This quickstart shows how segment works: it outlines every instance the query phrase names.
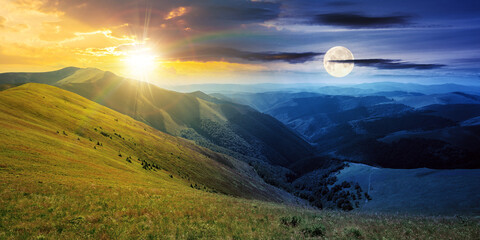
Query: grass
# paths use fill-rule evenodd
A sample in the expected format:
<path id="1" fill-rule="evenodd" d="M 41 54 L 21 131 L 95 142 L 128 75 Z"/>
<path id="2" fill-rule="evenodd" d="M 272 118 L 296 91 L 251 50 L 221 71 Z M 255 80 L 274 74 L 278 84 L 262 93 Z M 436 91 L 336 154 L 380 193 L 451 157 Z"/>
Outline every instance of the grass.
<path id="1" fill-rule="evenodd" d="M 36 84 L 26 84 L 19 87 L 3 91 L 0 96 L 0 134 L 4 137 L 0 139 L 0 155 L 8 166 L 16 172 L 40 172 L 47 176 L 60 174 L 66 176 L 91 179 L 93 173 L 97 179 L 107 182 L 130 184 L 142 184 L 146 181 L 154 181 L 172 176 L 177 184 L 188 186 L 195 184 L 202 186 L 207 190 L 241 197 L 268 200 L 285 200 L 281 194 L 271 194 L 269 186 L 254 176 L 253 169 L 245 163 L 198 146 L 188 141 L 165 134 L 154 129 L 129 117 L 111 110 L 72 93 L 51 86 Z M 159 170 L 145 171 L 140 164 L 145 161 L 159 166 Z M 131 158 L 131 164 L 126 161 L 127 156 Z"/>
<path id="2" fill-rule="evenodd" d="M 480 225 L 478 219 L 452 218 L 433 218 L 389 215 L 372 215 L 315 210 L 292 205 L 292 199 L 262 182 L 246 164 L 197 146 L 187 141 L 161 133 L 146 125 L 66 91 L 53 87 L 37 84 L 28 84 L 0 92 L 0 239 L 279 239 L 307 239 L 311 238 L 342 239 L 472 239 L 480 237 Z M 158 165 L 159 169 L 146 170 L 141 166 L 143 161 Z M 200 189 L 191 188 L 196 184 Z"/>

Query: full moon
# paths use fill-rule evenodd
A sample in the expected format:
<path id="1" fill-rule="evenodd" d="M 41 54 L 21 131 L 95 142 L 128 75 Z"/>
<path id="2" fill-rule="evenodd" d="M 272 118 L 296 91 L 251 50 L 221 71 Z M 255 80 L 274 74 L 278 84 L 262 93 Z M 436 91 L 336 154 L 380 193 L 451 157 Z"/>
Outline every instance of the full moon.
<path id="1" fill-rule="evenodd" d="M 342 46 L 337 46 L 328 50 L 324 57 L 324 66 L 327 72 L 331 75 L 335 77 L 343 77 L 349 74 L 352 70 L 354 66 L 353 62 L 349 63 L 333 62 L 336 60 L 354 60 L 353 55 L 350 50 Z"/>

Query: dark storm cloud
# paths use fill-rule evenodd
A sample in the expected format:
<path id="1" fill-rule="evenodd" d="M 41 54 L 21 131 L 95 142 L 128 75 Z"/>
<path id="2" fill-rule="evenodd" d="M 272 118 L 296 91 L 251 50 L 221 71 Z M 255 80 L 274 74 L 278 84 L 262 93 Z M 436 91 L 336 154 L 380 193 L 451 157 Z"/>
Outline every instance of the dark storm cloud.
<path id="1" fill-rule="evenodd" d="M 409 24 L 409 16 L 403 16 L 399 15 L 393 16 L 379 16 L 375 17 L 362 15 L 357 13 L 328 13 L 326 14 L 319 14 L 314 17 L 314 23 L 318 24 L 338 26 L 353 28 L 377 28 L 405 26 L 405 25 Z"/>
<path id="2" fill-rule="evenodd" d="M 284 61 L 290 63 L 302 63 L 314 60 L 314 58 L 322 54 L 323 53 L 311 52 L 302 52 L 298 53 L 286 52 L 261 52 L 257 53 L 249 52 L 244 52 L 244 55 L 240 58 L 252 61 L 261 61 L 265 62 L 274 61 Z"/>
<path id="3" fill-rule="evenodd" d="M 373 67 L 379 69 L 386 69 L 390 70 L 401 69 L 406 69 L 425 70 L 436 69 L 446 66 L 441 64 L 421 64 L 405 62 L 400 60 L 388 59 L 356 59 L 354 60 L 332 60 L 329 62 L 344 63 L 354 63 L 355 65 L 367 67 Z"/>
<path id="4" fill-rule="evenodd" d="M 304 63 L 309 61 L 313 61 L 317 56 L 323 55 L 323 53 L 315 52 L 254 52 L 239 50 L 231 48 L 212 48 L 206 48 L 198 49 L 194 51 L 183 52 L 177 53 L 173 53 L 171 57 L 184 60 L 211 61 L 226 59 L 239 59 L 245 61 L 269 62 L 280 61 L 286 62 L 294 64 L 299 63 Z"/>

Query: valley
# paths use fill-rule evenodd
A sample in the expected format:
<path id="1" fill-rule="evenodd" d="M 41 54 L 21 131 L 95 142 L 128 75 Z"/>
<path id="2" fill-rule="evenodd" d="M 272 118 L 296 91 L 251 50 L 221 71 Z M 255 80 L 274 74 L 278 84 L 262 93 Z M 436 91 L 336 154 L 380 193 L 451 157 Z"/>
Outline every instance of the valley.
<path id="1" fill-rule="evenodd" d="M 371 136 L 378 140 L 375 144 L 398 144 L 399 139 L 437 139 L 461 146 L 467 136 L 476 137 L 475 105 L 460 105 L 468 110 L 468 114 L 457 115 L 450 105 L 429 106 L 428 110 L 405 106 L 392 108 L 393 100 L 383 96 L 365 97 L 321 96 L 312 92 L 312 99 L 291 97 L 292 103 L 278 101 L 268 112 L 277 117 L 279 121 L 250 107 L 199 92 L 185 94 L 173 92 L 142 83 L 135 87 L 132 81 L 89 69 L 74 74 L 66 76 L 55 72 L 61 79 L 47 81 L 30 74 L 15 76 L 11 74 L 0 76 L 4 90 L 0 92 L 1 145 L 0 158 L 2 209 L 1 225 L 4 230 L 1 236 L 7 238 L 106 238 L 125 239 L 134 236 L 149 238 L 195 238 L 283 239 L 311 237 L 349 238 L 358 234 L 363 238 L 386 236 L 397 238 L 405 233 L 393 229 L 410 229 L 412 238 L 431 236 L 431 232 L 455 237 L 478 235 L 478 221 L 469 218 L 466 225 L 453 217 L 440 217 L 441 225 L 431 225 L 433 216 L 478 215 L 478 171 L 454 169 L 464 165 L 474 169 L 477 161 L 453 162 L 431 162 L 435 167 L 453 170 L 434 170 L 421 164 L 390 168 L 387 162 L 371 162 L 351 157 L 339 147 L 368 140 L 357 135 Z M 156 98 L 142 96 L 137 105 L 123 106 L 121 96 L 128 90 L 138 86 L 145 91 L 142 95 L 154 90 Z M 356 128 L 349 130 L 356 142 L 348 142 L 335 132 L 314 133 L 316 123 L 335 130 L 342 126 L 353 126 L 351 121 L 356 121 Z M 315 112 L 309 134 L 289 119 L 309 117 L 308 112 Z M 92 88 L 107 89 L 112 85 L 116 90 L 105 96 L 73 93 Z M 427 119 L 421 131 L 415 127 L 422 118 Z M 399 126 L 391 125 L 391 119 L 402 119 Z M 406 214 L 390 220 L 389 214 Z M 325 145 L 319 140 L 322 135 L 330 145 Z M 183 112 L 176 110 L 185 106 L 191 106 Z M 279 143 L 277 133 L 285 135 Z M 476 150 L 474 143 L 467 149 Z M 381 129 L 380 121 L 387 121 Z"/>
<path id="2" fill-rule="evenodd" d="M 297 0 L 168 1 L 164 0 L 0 0 L 0 240 L 131 240 L 217 240 L 444 240 L 480 240 L 480 1 L 464 0 L 449 1 Z"/>

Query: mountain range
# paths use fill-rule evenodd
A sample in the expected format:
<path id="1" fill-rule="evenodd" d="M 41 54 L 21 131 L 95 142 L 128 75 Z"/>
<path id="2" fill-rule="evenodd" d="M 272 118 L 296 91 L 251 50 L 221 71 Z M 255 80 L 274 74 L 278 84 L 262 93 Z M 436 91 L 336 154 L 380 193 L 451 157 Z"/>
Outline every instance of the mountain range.
<path id="1" fill-rule="evenodd" d="M 350 88 L 343 89 L 344 95 L 330 95 L 312 91 L 306 92 L 286 91 L 205 93 L 200 91 L 184 93 L 163 89 L 152 83 L 136 81 L 94 68 L 69 68 L 43 73 L 0 73 L 0 85 L 3 95 L 8 96 L 16 91 L 26 96 L 30 92 L 49 92 L 57 97 L 63 96 L 64 104 L 70 103 L 80 95 L 84 101 L 92 101 L 99 104 L 89 103 L 85 109 L 107 109 L 132 118 L 129 124 L 146 124 L 142 129 L 154 131 L 164 137 L 180 143 L 181 151 L 190 151 L 191 155 L 183 166 L 175 160 L 166 161 L 163 165 L 157 159 L 184 158 L 169 148 L 176 148 L 171 144 L 163 144 L 170 147 L 151 146 L 141 154 L 137 152 L 128 153 L 129 160 L 135 159 L 148 169 L 163 169 L 183 179 L 193 188 L 245 198 L 299 204 L 305 204 L 301 198 L 320 208 L 351 210 L 360 209 L 395 211 L 387 197 L 386 188 L 380 191 L 371 191 L 370 187 L 378 184 L 377 180 L 366 182 L 364 177 L 343 177 L 345 172 L 350 176 L 362 176 L 368 167 L 379 169 L 391 168 L 400 170 L 394 174 L 405 175 L 405 180 L 418 185 L 423 171 L 414 172 L 419 168 L 438 169 L 469 168 L 467 176 L 457 180 L 446 178 L 444 174 L 430 175 L 432 179 L 438 176 L 439 181 L 476 182 L 476 172 L 479 167 L 480 121 L 480 98 L 473 92 L 448 92 L 438 93 L 440 86 L 431 94 L 421 87 L 414 91 L 405 91 L 380 84 L 379 90 L 390 90 L 366 94 Z M 117 132 L 128 126 L 114 127 L 121 118 L 113 117 L 114 121 L 97 126 L 88 126 L 107 139 L 125 138 L 125 133 Z M 124 156 L 123 150 L 145 145 L 146 141 L 133 142 L 129 144 L 116 146 L 108 151 Z M 429 186 L 424 195 L 435 201 L 440 188 Z M 60 135 L 68 136 L 72 130 L 65 125 L 55 127 Z M 411 208 L 397 205 L 398 210 L 417 211 L 422 205 L 417 201 Z M 202 155 L 208 160 L 205 164 L 219 167 L 213 169 L 197 164 Z M 437 208 L 422 212 L 428 214 L 446 214 Z M 37 112 L 27 118 L 35 122 L 35 116 L 44 117 L 49 114 Z M 214 176 L 220 174 L 224 179 L 203 178 L 204 175 Z M 78 111 L 74 109 L 57 109 L 68 114 Z M 91 114 L 85 112 L 73 118 L 80 119 Z M 27 109 L 28 102 L 24 102 L 18 109 Z M 25 115 L 11 110 L 10 114 L 16 116 Z M 357 167 L 357 163 L 367 164 L 367 168 Z M 52 114 L 58 114 L 55 107 L 50 107 Z M 471 194 L 471 189 L 464 188 L 464 194 Z M 10 105 L 18 104 L 12 100 L 21 96 L 12 97 Z M 77 131 L 79 141 L 85 136 Z M 443 190 L 453 189 L 455 185 L 450 185 Z M 464 207 L 456 211 L 466 212 Z M 73 121 L 73 126 L 82 124 Z M 94 142 L 99 140 L 88 136 Z M 479 197 L 472 196 L 473 201 Z"/>
<path id="2" fill-rule="evenodd" d="M 351 161 L 360 162 L 382 167 L 401 168 L 480 168 L 480 151 L 476 146 L 480 145 L 479 125 L 476 119 L 480 114 L 480 96 L 462 92 L 455 92 L 439 94 L 427 94 L 420 92 L 379 92 L 367 96 L 327 95 L 316 93 L 292 93 L 284 92 L 217 94 L 213 95 L 241 103 L 248 104 L 276 118 L 300 134 L 316 148 L 320 155 L 328 155 Z"/>

